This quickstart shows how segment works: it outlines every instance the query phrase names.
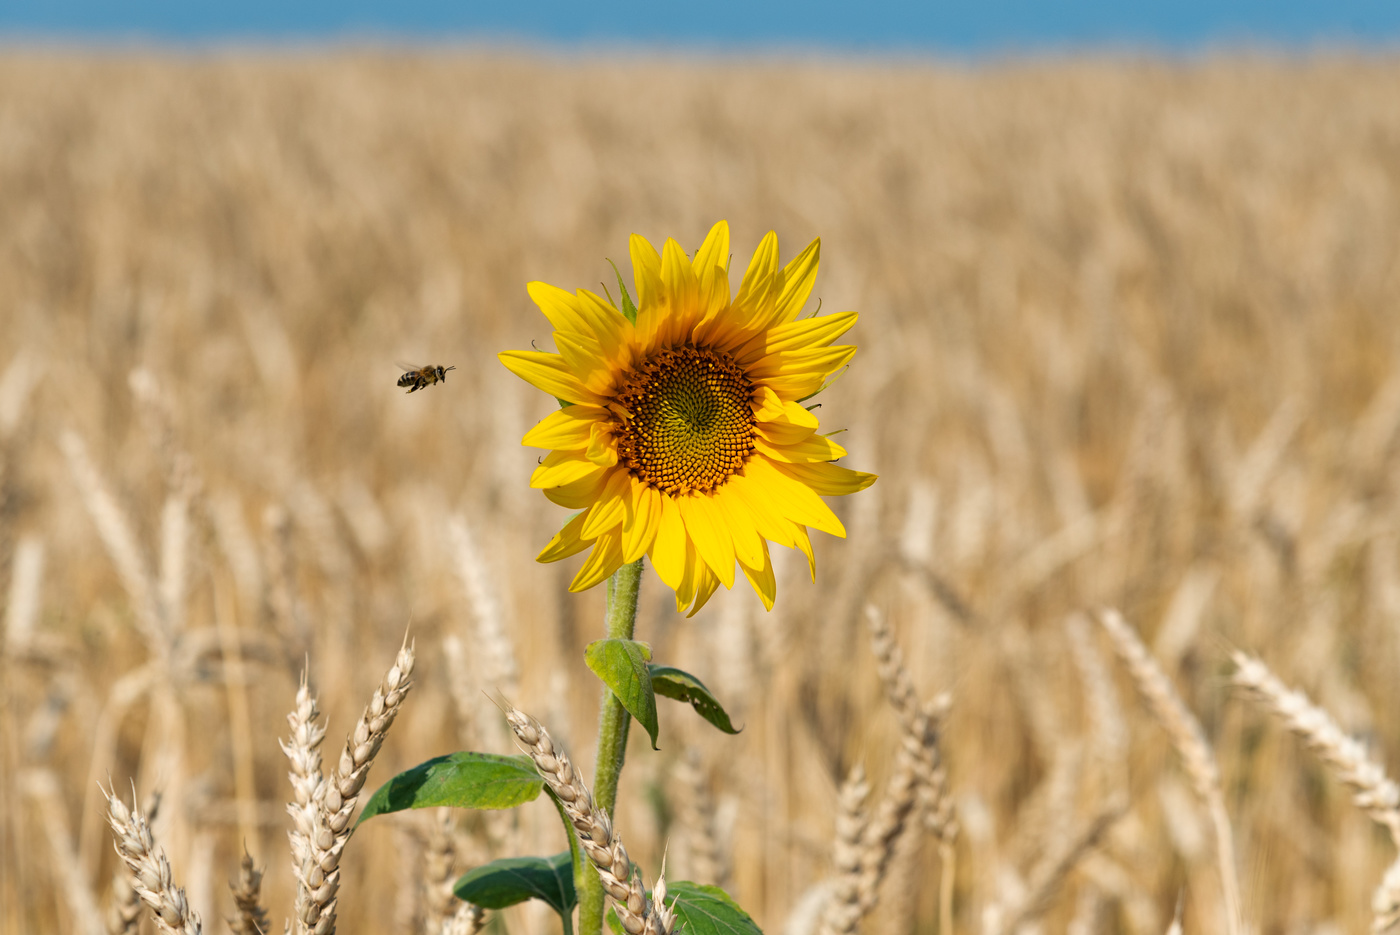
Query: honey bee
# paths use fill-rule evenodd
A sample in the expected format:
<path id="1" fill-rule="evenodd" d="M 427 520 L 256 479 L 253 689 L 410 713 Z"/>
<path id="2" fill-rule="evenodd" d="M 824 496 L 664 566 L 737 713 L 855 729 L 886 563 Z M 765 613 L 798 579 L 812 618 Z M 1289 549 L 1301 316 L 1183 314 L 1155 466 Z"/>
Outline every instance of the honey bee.
<path id="1" fill-rule="evenodd" d="M 445 382 L 445 372 L 455 369 L 455 366 L 430 365 L 418 367 L 401 364 L 399 365 L 408 372 L 403 373 L 396 383 L 400 387 L 409 387 L 409 393 L 422 389 L 439 382 Z"/>

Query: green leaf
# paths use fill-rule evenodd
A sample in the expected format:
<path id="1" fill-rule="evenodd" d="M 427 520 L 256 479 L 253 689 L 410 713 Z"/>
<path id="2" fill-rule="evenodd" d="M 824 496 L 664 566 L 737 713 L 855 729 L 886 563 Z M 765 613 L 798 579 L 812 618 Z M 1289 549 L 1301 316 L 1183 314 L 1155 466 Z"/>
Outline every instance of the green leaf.
<path id="1" fill-rule="evenodd" d="M 733 727 L 729 716 L 707 687 L 696 677 L 677 668 L 652 664 L 649 668 L 653 689 L 656 694 L 684 702 L 688 702 L 698 714 L 717 728 L 728 734 L 736 734 L 741 731 Z"/>
<path id="2" fill-rule="evenodd" d="M 676 915 L 676 931 L 692 935 L 762 935 L 761 930 L 747 913 L 739 907 L 722 888 L 682 881 L 667 885 L 667 903 Z"/>
<path id="3" fill-rule="evenodd" d="M 606 915 L 606 920 L 610 930 L 616 935 L 628 935 L 617 916 L 615 906 L 609 905 Z"/>
<path id="4" fill-rule="evenodd" d="M 626 709 L 648 732 L 653 748 L 657 750 L 658 723 L 652 681 L 648 665 L 651 655 L 649 645 L 638 641 L 619 639 L 603 639 L 589 644 L 585 651 L 585 660 L 590 669 L 606 684 Z"/>
<path id="5" fill-rule="evenodd" d="M 372 794 L 358 820 L 357 825 L 374 816 L 409 809 L 444 806 L 478 809 L 499 809 L 512 808 L 533 800 L 540 794 L 543 781 L 530 758 L 523 755 L 510 756 L 475 752 L 458 752 L 427 761 L 392 778 Z"/>
<path id="6" fill-rule="evenodd" d="M 631 323 L 635 325 L 637 317 L 637 309 L 614 262 L 609 259 L 608 261 L 614 270 L 620 291 L 622 302 L 622 306 L 621 310 L 624 315 Z"/>
<path id="7" fill-rule="evenodd" d="M 570 851 L 548 857 L 519 857 L 499 859 L 474 869 L 460 877 L 454 885 L 454 894 L 461 899 L 486 909 L 498 910 L 532 899 L 538 899 L 548 904 L 561 916 L 569 914 L 577 903 Z"/>

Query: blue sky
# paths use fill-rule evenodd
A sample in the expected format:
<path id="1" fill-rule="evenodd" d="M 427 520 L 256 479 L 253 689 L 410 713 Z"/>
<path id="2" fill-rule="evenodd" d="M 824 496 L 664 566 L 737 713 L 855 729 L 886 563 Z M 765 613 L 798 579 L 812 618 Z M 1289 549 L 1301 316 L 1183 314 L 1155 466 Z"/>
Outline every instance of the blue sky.
<path id="1" fill-rule="evenodd" d="M 493 42 L 552 45 L 696 47 L 703 50 L 769 48 L 932 52 L 969 54 L 1106 47 L 1185 51 L 1243 45 L 1303 49 L 1342 44 L 1400 48 L 1400 0 L 1216 0 L 1127 0 L 1062 0 L 1058 3 L 1021 0 L 931 0 L 922 3 L 897 0 L 717 1 L 681 4 L 619 0 L 536 0 L 525 3 L 409 0 L 394 3 L 365 0 L 236 0 L 0 0 L 0 36 L 11 43 L 30 39 L 133 42 L 207 43 L 263 41 L 294 42 L 374 39 Z"/>

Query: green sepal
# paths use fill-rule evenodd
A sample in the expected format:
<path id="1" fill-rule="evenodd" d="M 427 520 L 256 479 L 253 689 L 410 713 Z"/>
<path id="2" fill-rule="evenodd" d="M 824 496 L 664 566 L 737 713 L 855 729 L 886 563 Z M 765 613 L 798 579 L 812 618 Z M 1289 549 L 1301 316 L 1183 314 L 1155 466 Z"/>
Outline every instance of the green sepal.
<path id="1" fill-rule="evenodd" d="M 357 821 L 357 825 L 374 816 L 410 809 L 444 806 L 477 809 L 503 809 L 515 807 L 538 798 L 544 783 L 530 757 L 523 755 L 504 755 L 463 751 L 431 759 L 391 778 L 371 795 Z"/>
<path id="2" fill-rule="evenodd" d="M 562 399 L 558 397 L 554 397 L 558 403 L 560 409 L 565 409 L 575 404 L 573 403 Z"/>
<path id="3" fill-rule="evenodd" d="M 590 643 L 585 650 L 585 661 L 588 666 L 616 696 L 623 706 L 648 732 L 653 748 L 657 749 L 658 725 L 654 691 L 648 663 L 652 657 L 648 644 L 639 641 L 620 639 L 604 639 Z"/>
<path id="4" fill-rule="evenodd" d="M 570 914 L 577 903 L 570 851 L 565 851 L 550 857 L 516 857 L 499 859 L 478 867 L 461 876 L 454 885 L 453 892 L 458 898 L 486 909 L 499 910 L 532 899 L 539 899 L 547 904 L 562 917 Z"/>
<path id="5" fill-rule="evenodd" d="M 817 390 L 810 394 L 796 401 L 800 404 L 815 397 L 832 385 L 849 367 L 849 363 L 827 379 Z"/>
<path id="6" fill-rule="evenodd" d="M 628 320 L 635 325 L 637 318 L 637 309 L 627 289 L 624 281 L 614 262 L 609 259 L 608 261 L 614 270 L 619 288 L 622 301 L 621 311 Z"/>
<path id="7" fill-rule="evenodd" d="M 689 703 L 700 716 L 717 728 L 728 734 L 738 734 L 741 729 L 734 728 L 727 713 L 712 693 L 698 678 L 678 668 L 653 664 L 648 667 L 655 694 Z"/>

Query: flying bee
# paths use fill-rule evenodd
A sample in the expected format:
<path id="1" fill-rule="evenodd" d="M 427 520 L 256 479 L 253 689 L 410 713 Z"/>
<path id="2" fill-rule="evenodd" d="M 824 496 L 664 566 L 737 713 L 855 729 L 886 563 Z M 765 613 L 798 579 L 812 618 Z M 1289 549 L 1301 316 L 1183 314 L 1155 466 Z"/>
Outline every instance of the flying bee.
<path id="1" fill-rule="evenodd" d="M 455 369 L 455 366 L 430 365 L 418 367 L 401 364 L 399 365 L 408 372 L 403 373 L 396 383 L 400 387 L 409 387 L 409 393 L 422 389 L 439 382 L 445 382 L 445 372 Z"/>

